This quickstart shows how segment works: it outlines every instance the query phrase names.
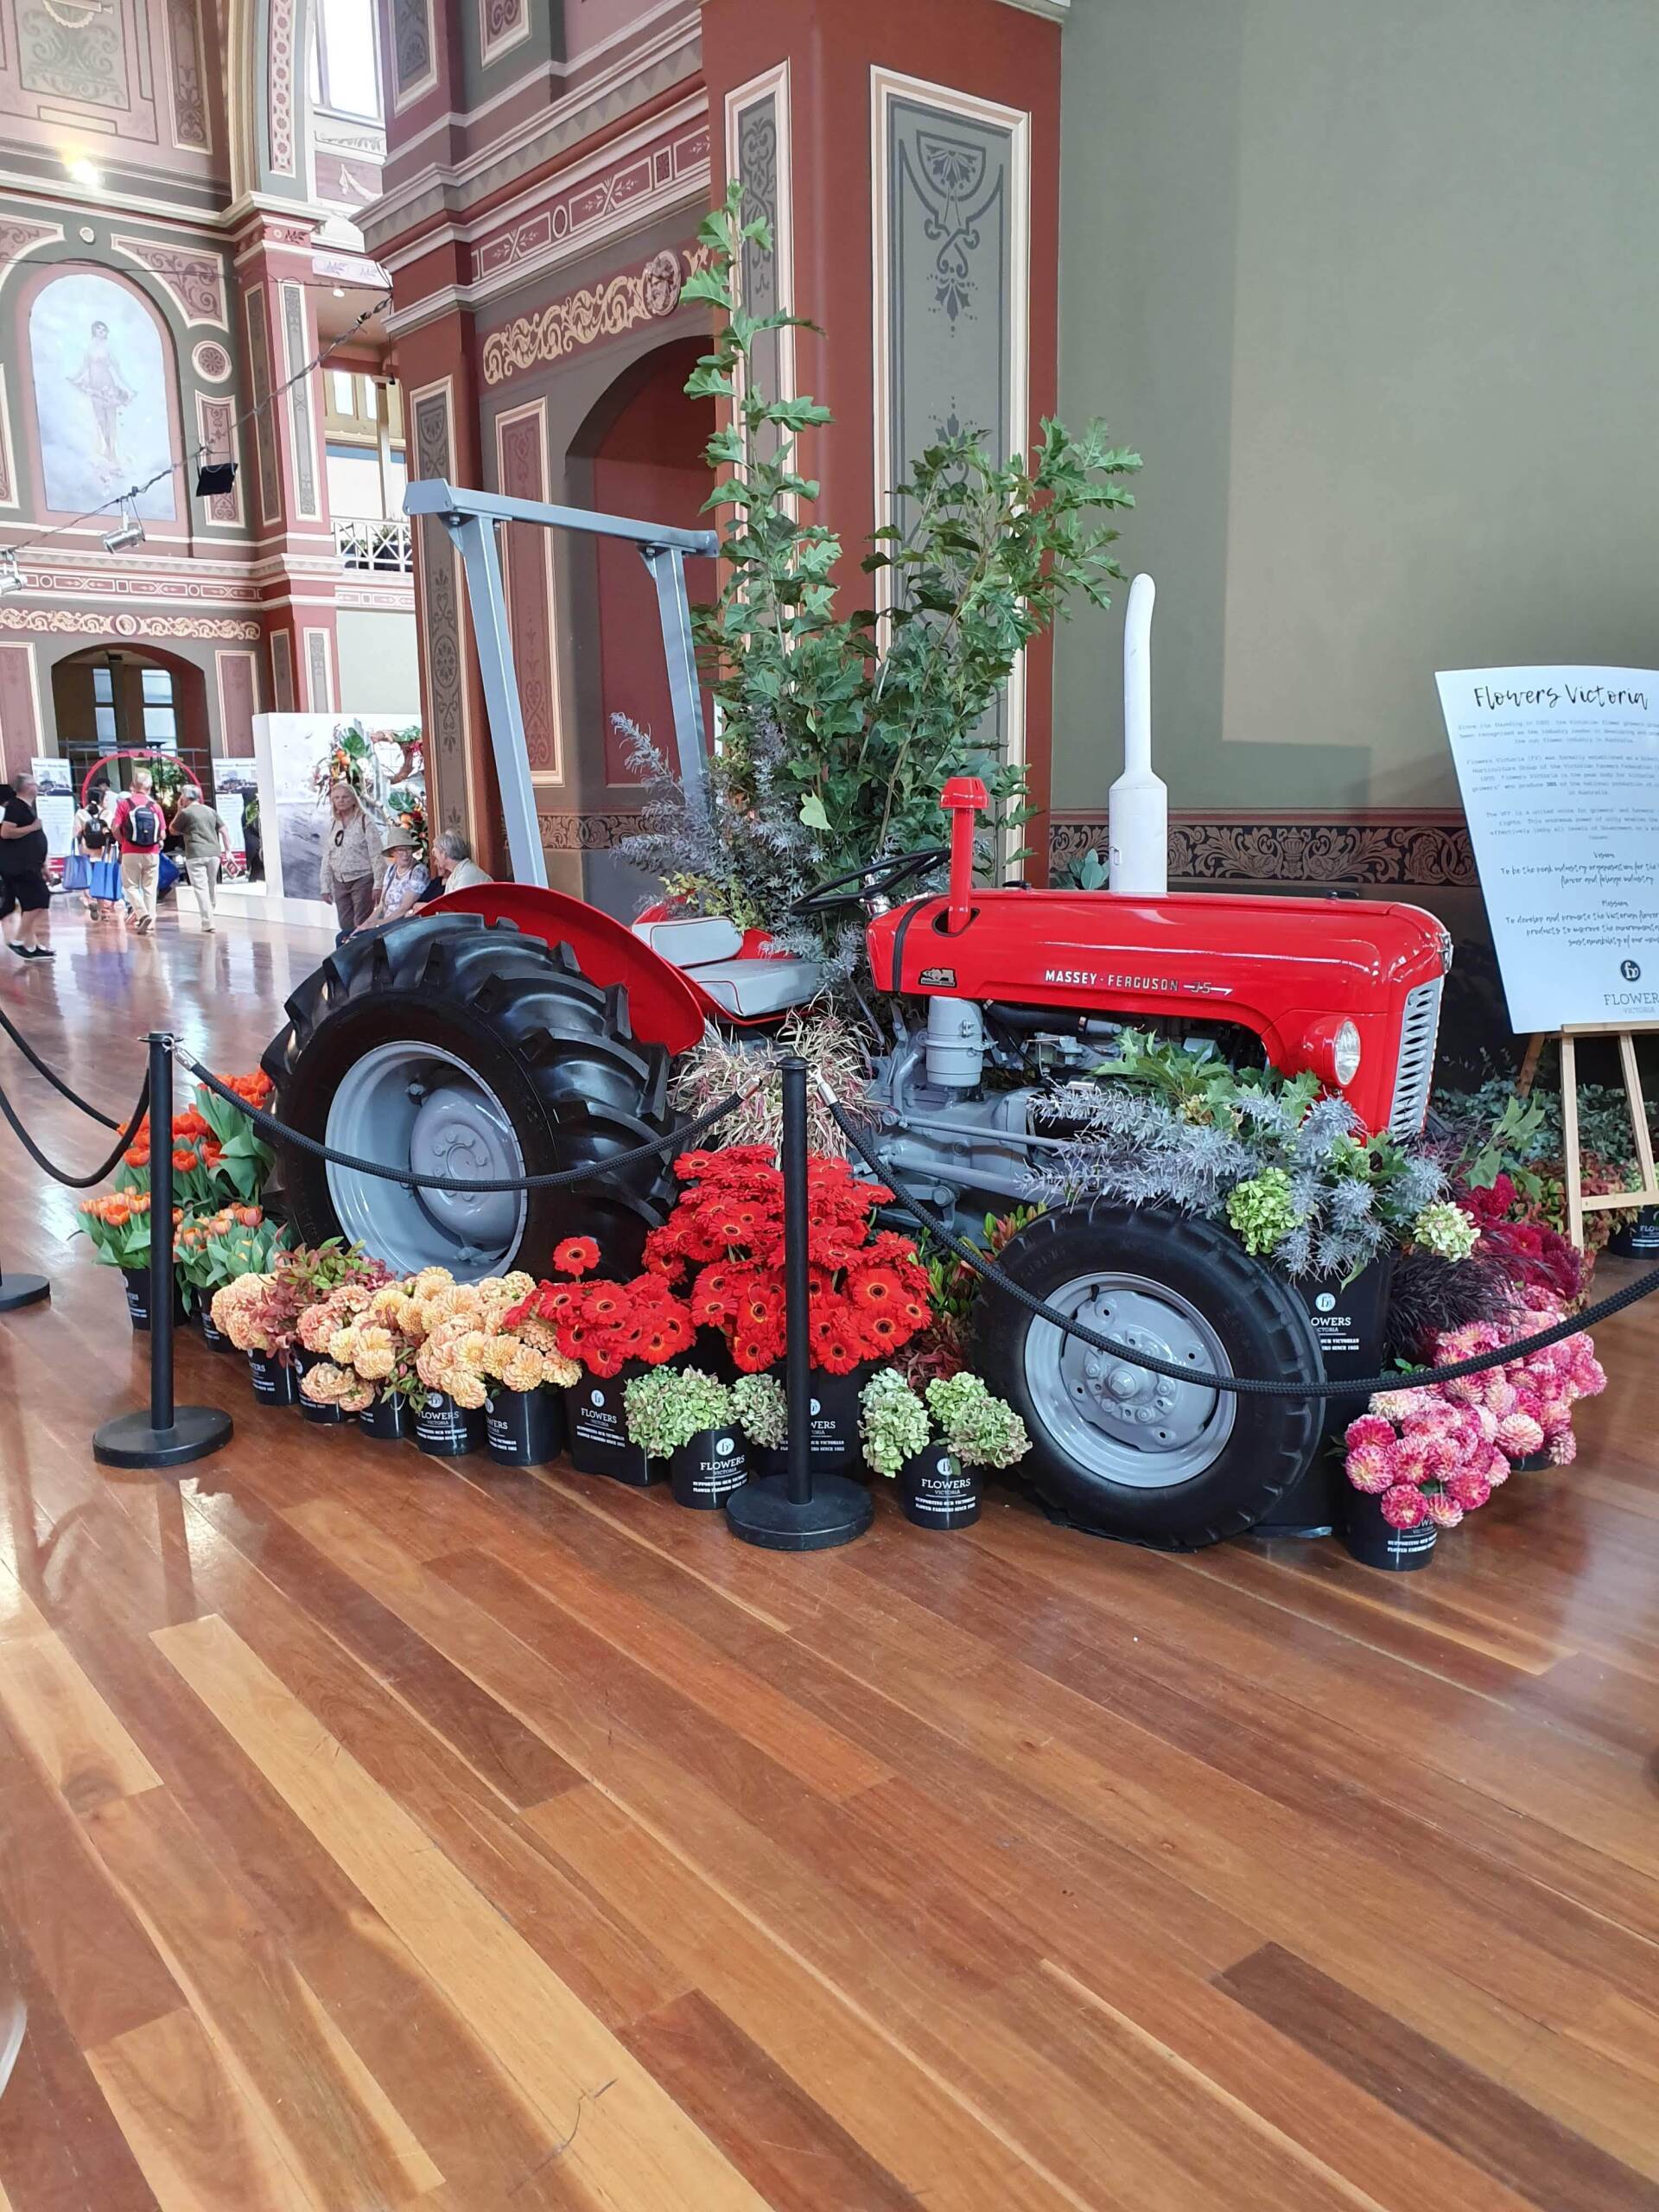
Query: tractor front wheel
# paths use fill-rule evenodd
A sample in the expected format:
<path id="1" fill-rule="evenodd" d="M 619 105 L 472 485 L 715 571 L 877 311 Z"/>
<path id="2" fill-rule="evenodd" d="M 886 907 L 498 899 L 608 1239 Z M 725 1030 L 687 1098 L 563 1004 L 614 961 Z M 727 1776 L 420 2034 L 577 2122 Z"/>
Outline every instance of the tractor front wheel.
<path id="1" fill-rule="evenodd" d="M 1044 1502 L 1084 1529 L 1165 1549 L 1193 1549 L 1243 1532 L 1258 1522 L 1310 1465 L 1322 1435 L 1322 1402 L 1303 1397 L 1243 1396 L 1160 1376 L 1081 1343 L 991 1285 L 981 1298 L 980 1347 L 984 1376 L 1020 1413 L 1033 1445 L 1021 1468 Z M 1102 1336 L 1200 1373 L 1295 1381 L 1323 1375 L 1317 1342 L 1296 1293 L 1215 1224 L 1156 1208 L 1133 1209 L 1102 1201 L 1042 1214 L 1004 1247 L 998 1263 L 1021 1287 Z"/>
<path id="2" fill-rule="evenodd" d="M 283 1121 L 336 1151 L 427 1175 L 494 1181 L 605 1162 L 670 1132 L 665 1049 L 632 1039 L 624 988 L 602 988 L 582 976 L 570 950 L 472 914 L 412 918 L 340 945 L 287 1002 L 290 1023 L 264 1055 Z M 403 1274 L 441 1264 L 465 1281 L 521 1267 L 543 1274 L 556 1240 L 575 1233 L 597 1238 L 609 1269 L 626 1273 L 637 1264 L 646 1230 L 666 1216 L 674 1192 L 670 1156 L 659 1155 L 560 1191 L 471 1193 L 426 1190 L 338 1166 L 290 1144 L 279 1157 L 293 1223 L 308 1243 L 343 1236 Z"/>

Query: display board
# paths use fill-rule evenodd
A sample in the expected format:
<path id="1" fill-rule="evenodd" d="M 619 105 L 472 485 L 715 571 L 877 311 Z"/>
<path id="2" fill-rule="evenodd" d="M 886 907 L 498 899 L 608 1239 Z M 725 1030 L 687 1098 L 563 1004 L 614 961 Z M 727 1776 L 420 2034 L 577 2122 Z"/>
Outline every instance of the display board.
<path id="1" fill-rule="evenodd" d="M 77 802 L 71 764 L 60 757 L 36 756 L 31 759 L 30 770 L 39 785 L 35 809 L 48 839 L 49 860 L 60 862 L 71 851 Z"/>
<path id="2" fill-rule="evenodd" d="M 231 874 L 239 875 L 246 873 L 246 834 L 245 825 L 245 810 L 251 801 L 256 822 L 259 820 L 257 768 L 256 760 L 244 758 L 233 760 L 213 760 L 211 764 L 214 793 L 213 804 L 226 829 L 231 852 Z"/>
<path id="3" fill-rule="evenodd" d="M 1436 679 L 1513 1029 L 1521 1034 L 1601 1025 L 1637 1027 L 1659 1020 L 1659 671 L 1603 667 L 1532 666 L 1440 673 Z"/>
<path id="4" fill-rule="evenodd" d="M 400 790 L 421 796 L 420 728 L 405 716 L 272 714 L 252 718 L 262 804 L 263 861 L 272 899 L 292 907 L 287 919 L 325 922 L 334 910 L 321 896 L 320 864 L 327 818 L 327 798 L 320 786 L 336 745 L 349 729 L 371 741 L 375 757 L 368 776 L 372 787 L 371 811 L 378 811 Z"/>

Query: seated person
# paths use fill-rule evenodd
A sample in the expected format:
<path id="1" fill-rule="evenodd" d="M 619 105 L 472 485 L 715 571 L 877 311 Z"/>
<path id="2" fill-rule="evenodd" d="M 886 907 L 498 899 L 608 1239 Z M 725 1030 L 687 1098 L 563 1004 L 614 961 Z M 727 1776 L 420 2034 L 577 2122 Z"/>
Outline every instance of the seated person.
<path id="1" fill-rule="evenodd" d="M 419 859 L 414 837 L 408 830 L 393 821 L 381 836 L 381 850 L 387 861 L 378 899 L 360 929 L 372 929 L 391 923 L 410 912 L 429 893 L 428 870 Z"/>
<path id="2" fill-rule="evenodd" d="M 429 889 L 429 897 L 491 883 L 493 879 L 473 861 L 469 842 L 459 832 L 446 830 L 432 841 L 429 860 L 431 880 Z"/>

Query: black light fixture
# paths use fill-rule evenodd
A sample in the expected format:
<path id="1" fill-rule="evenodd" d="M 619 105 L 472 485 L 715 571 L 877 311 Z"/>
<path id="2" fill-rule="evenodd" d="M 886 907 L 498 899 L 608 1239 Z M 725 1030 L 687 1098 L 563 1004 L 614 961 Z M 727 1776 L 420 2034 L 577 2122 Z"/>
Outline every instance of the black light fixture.
<path id="1" fill-rule="evenodd" d="M 200 463 L 198 470 L 195 486 L 195 496 L 203 499 L 229 493 L 234 483 L 238 464 L 233 461 Z"/>

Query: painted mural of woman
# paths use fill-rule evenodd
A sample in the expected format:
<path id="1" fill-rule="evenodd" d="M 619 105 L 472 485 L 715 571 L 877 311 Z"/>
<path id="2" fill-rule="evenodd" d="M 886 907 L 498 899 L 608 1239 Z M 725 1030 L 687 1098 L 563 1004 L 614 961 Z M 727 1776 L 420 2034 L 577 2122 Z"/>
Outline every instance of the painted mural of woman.
<path id="1" fill-rule="evenodd" d="M 80 369 L 67 380 L 86 397 L 93 415 L 99 461 L 118 472 L 122 465 L 119 446 L 120 415 L 137 396 L 122 375 L 111 346 L 109 324 L 100 320 L 92 322 L 88 346 Z"/>

